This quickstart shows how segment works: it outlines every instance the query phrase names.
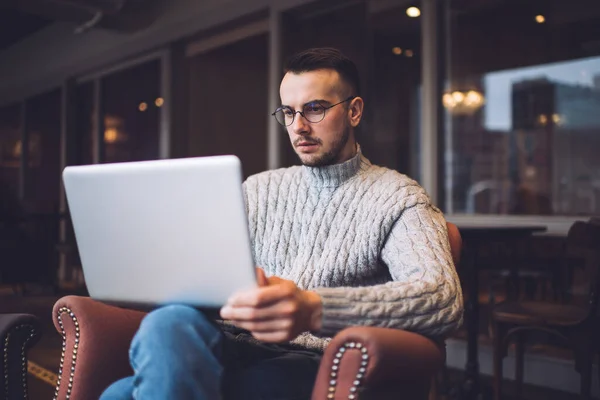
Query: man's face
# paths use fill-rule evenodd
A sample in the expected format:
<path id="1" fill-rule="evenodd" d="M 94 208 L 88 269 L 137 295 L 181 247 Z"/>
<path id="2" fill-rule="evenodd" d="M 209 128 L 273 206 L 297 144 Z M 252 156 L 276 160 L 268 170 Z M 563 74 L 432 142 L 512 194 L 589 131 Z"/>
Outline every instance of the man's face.
<path id="1" fill-rule="evenodd" d="M 321 166 L 341 163 L 353 157 L 356 151 L 356 146 L 353 129 L 359 123 L 362 112 L 362 99 L 357 98 L 326 110 L 324 120 L 313 124 L 299 114 L 295 115 L 293 122 L 287 129 L 294 150 L 304 165 L 311 166 Z M 325 69 L 296 74 L 288 72 L 284 77 L 280 86 L 280 94 L 282 105 L 288 107 L 293 111 L 302 111 L 307 104 L 322 105 L 326 107 L 340 102 L 348 98 L 351 93 L 349 86 L 341 80 L 337 71 Z M 359 102 L 358 112 L 354 102 Z"/>

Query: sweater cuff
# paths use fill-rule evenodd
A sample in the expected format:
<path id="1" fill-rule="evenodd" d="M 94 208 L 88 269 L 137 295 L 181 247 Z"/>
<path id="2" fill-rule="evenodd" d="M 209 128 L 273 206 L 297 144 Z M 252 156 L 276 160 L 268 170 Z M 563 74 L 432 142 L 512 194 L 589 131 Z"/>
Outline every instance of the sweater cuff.
<path id="1" fill-rule="evenodd" d="M 318 288 L 313 290 L 321 297 L 322 309 L 322 319 L 320 332 L 315 332 L 319 335 L 331 337 L 343 329 L 352 325 L 352 321 L 356 319 L 354 309 L 354 305 L 347 299 L 347 295 L 342 288 Z"/>

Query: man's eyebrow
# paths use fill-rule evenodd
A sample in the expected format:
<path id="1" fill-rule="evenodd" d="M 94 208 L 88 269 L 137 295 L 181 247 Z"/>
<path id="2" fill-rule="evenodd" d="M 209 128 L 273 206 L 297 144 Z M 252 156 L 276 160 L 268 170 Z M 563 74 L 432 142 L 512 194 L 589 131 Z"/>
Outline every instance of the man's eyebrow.
<path id="1" fill-rule="evenodd" d="M 326 103 L 330 104 L 330 101 L 323 99 L 314 99 L 304 104 L 304 106 L 309 105 L 307 104 L 318 103 Z"/>
<path id="2" fill-rule="evenodd" d="M 324 103 L 331 104 L 331 102 L 327 100 L 323 99 L 314 99 L 303 104 L 303 107 L 310 104 L 317 103 Z M 291 106 L 284 104 L 282 104 L 278 107 L 281 108 L 286 108 L 293 109 Z"/>

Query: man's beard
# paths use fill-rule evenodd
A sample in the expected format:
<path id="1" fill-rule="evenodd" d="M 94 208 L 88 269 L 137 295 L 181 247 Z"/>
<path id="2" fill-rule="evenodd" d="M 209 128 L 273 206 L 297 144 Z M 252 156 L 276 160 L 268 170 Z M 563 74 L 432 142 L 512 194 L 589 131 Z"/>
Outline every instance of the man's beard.
<path id="1" fill-rule="evenodd" d="M 330 150 L 318 157 L 313 159 L 303 160 L 298 153 L 297 154 L 302 164 L 306 166 L 313 167 L 319 167 L 331 165 L 336 163 L 339 158 L 339 155 L 348 142 L 350 135 L 350 128 L 346 127 L 344 130 L 342 135 L 338 137 L 336 141 L 333 142 Z M 322 141 L 318 140 L 318 144 L 322 144 Z"/>

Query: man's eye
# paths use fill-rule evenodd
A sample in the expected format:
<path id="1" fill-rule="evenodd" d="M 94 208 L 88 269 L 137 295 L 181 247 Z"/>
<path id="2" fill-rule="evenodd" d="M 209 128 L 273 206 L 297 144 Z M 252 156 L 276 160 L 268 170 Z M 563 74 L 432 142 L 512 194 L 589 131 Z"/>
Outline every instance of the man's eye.
<path id="1" fill-rule="evenodd" d="M 290 109 L 282 109 L 283 114 L 286 116 L 290 117 L 295 113 Z"/>
<path id="2" fill-rule="evenodd" d="M 319 104 L 308 104 L 310 105 L 306 105 L 304 111 L 306 113 L 320 113 L 323 111 L 324 107 Z"/>

